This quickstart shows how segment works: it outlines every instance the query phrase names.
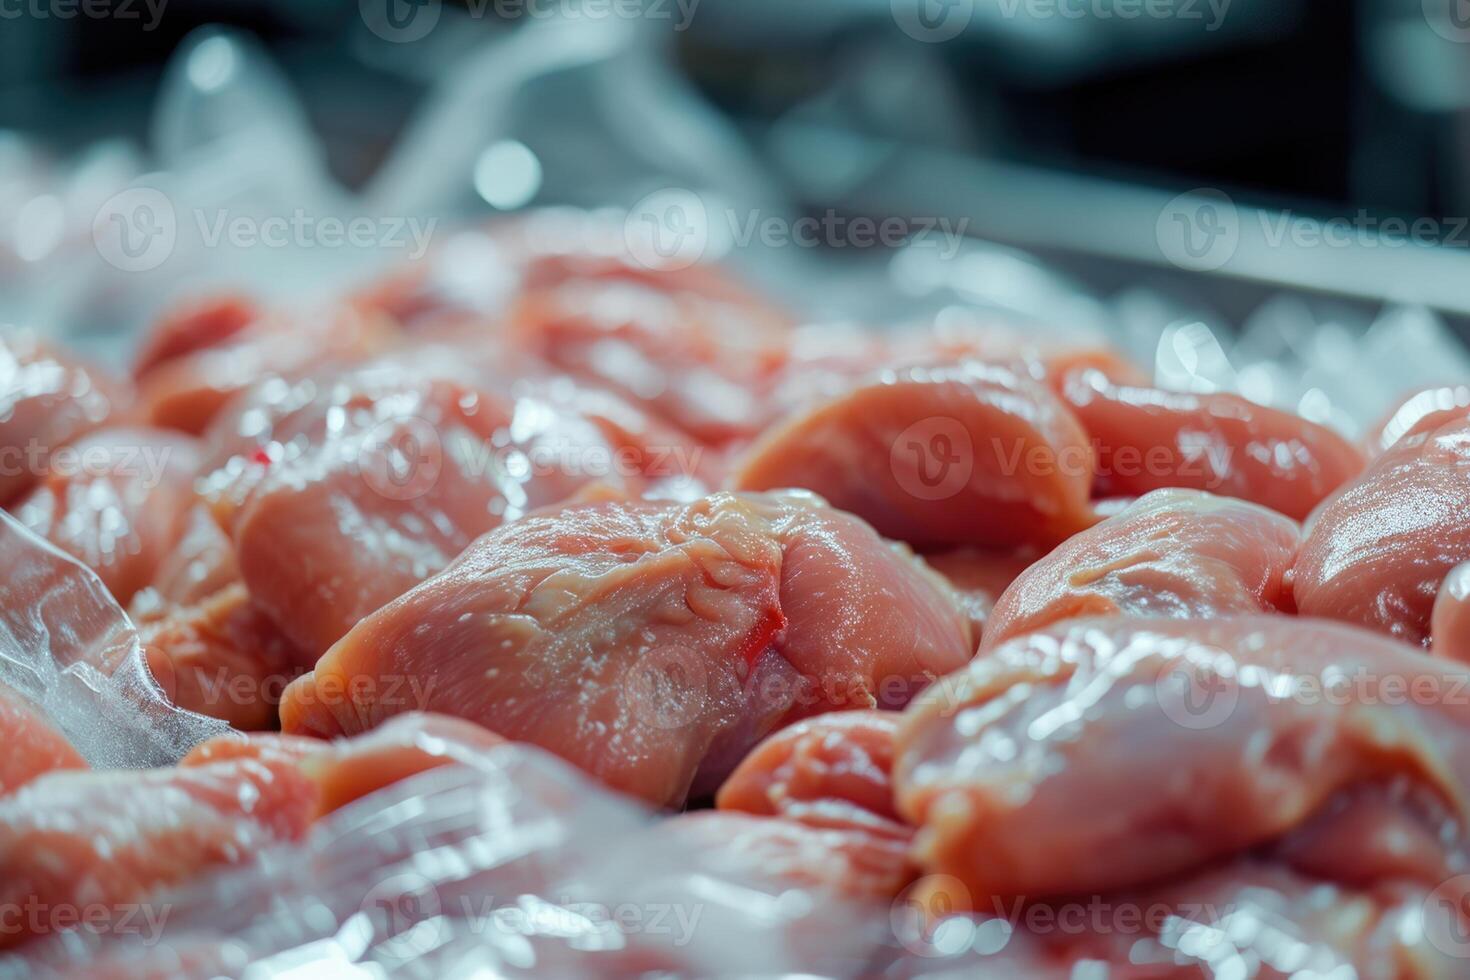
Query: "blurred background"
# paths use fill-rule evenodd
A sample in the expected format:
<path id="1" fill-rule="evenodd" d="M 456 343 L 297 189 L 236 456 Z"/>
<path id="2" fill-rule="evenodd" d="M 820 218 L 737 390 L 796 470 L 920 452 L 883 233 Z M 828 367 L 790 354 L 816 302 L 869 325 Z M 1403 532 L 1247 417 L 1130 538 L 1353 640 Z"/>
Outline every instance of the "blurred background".
<path id="1" fill-rule="evenodd" d="M 188 173 L 192 199 L 330 201 L 339 210 L 463 219 L 547 204 L 634 206 L 662 187 L 692 188 L 706 203 L 740 201 L 746 213 L 886 218 L 965 231 L 964 262 L 895 261 L 886 246 L 829 241 L 802 262 L 832 270 L 828 283 L 866 281 L 881 266 L 900 297 L 942 288 L 1038 321 L 1093 320 L 1156 359 L 1159 333 L 1183 326 L 1192 385 L 1238 388 L 1276 402 L 1283 394 L 1240 381 L 1248 362 L 1267 361 L 1289 376 L 1303 363 L 1336 369 L 1422 345 L 1425 354 L 1384 390 L 1435 363 L 1468 368 L 1445 338 L 1466 334 L 1470 302 L 1470 2 L 1462 0 L 367 0 L 0 0 L 0 240 L 9 228 L 19 269 L 42 266 L 67 235 L 37 236 L 36 216 L 67 225 L 138 175 Z M 241 271 L 190 265 L 175 258 L 167 292 Z M 41 171 L 60 181 L 63 220 L 35 203 Z M 843 295 L 870 314 L 891 308 L 836 287 L 820 291 L 839 314 Z M 76 297 L 62 289 L 24 311 L 34 318 Z M 1322 384 L 1292 385 L 1287 400 L 1299 403 Z M 295 262 L 266 275 L 283 282 L 302 272 Z"/>

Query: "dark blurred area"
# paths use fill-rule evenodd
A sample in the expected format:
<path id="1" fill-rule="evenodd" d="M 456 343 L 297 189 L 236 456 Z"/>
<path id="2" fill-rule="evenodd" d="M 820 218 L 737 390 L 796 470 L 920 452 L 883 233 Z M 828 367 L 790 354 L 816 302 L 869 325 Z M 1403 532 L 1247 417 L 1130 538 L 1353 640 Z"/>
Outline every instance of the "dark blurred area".
<path id="1" fill-rule="evenodd" d="M 935 18 L 966 14 L 965 32 L 942 44 L 923 44 L 895 29 L 891 4 L 865 0 L 701 0 L 678 39 L 681 62 L 702 90 L 754 132 L 798 108 L 840 98 L 840 120 L 872 136 L 938 144 L 989 157 L 1175 187 L 1219 186 L 1256 203 L 1351 205 L 1387 214 L 1446 215 L 1466 213 L 1464 109 L 1469 45 L 1450 43 L 1424 25 L 1430 6 L 1417 0 L 1176 0 L 1170 17 L 1145 16 L 1144 0 L 926 0 Z M 0 24 L 0 126 L 38 134 L 65 151 L 109 135 L 142 139 L 163 64 L 188 33 L 208 23 L 238 26 L 258 35 L 283 63 L 328 143 L 331 166 L 348 183 L 361 181 L 408 116 L 447 46 L 515 27 L 514 4 L 446 4 L 441 43 L 388 51 L 365 31 L 359 3 L 196 0 L 155 5 L 114 0 L 112 17 L 62 16 L 63 3 L 14 0 Z M 837 79 L 858 82 L 834 92 Z"/>

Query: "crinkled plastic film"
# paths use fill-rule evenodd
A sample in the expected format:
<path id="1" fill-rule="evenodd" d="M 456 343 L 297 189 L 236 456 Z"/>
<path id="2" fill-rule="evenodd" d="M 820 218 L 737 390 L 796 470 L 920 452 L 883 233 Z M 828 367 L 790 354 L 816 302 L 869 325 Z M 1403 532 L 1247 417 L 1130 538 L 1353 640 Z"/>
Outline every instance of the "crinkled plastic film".
<path id="1" fill-rule="evenodd" d="M 146 666 L 134 627 L 95 574 L 29 531 L 11 517 L 0 512 L 0 566 L 7 570 L 0 584 L 0 682 L 33 701 L 91 765 L 97 768 L 143 768 L 174 763 L 200 741 L 229 731 L 228 725 L 172 706 Z"/>
<path id="2" fill-rule="evenodd" d="M 645 972 L 700 977 L 733 971 L 752 976 L 800 972 L 842 976 L 858 972 L 874 953 L 874 910 L 765 879 L 756 868 L 738 875 L 697 849 L 671 841 L 658 828 L 662 816 L 603 788 L 556 758 L 534 748 L 507 744 L 486 754 L 476 765 L 436 769 L 364 799 L 319 824 L 305 843 L 265 853 L 249 868 L 208 878 L 150 900 L 164 933 L 98 938 L 80 930 L 32 945 L 23 956 L 0 957 L 0 978 L 78 975 L 296 977 L 413 977 L 637 975 Z"/>

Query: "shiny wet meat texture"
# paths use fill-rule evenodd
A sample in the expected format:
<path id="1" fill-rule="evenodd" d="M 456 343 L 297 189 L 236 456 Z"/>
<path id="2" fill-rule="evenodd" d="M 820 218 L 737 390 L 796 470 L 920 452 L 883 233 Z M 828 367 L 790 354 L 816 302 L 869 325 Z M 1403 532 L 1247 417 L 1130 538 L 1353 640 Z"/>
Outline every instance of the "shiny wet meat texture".
<path id="1" fill-rule="evenodd" d="M 925 562 L 946 579 L 954 589 L 972 622 L 972 628 L 977 640 L 981 640 L 998 599 L 1015 580 L 1040 557 L 1036 551 L 1025 549 L 1018 551 L 994 551 L 972 548 L 963 548 L 925 555 Z"/>
<path id="2" fill-rule="evenodd" d="M 315 658 L 297 648 L 253 602 L 243 583 L 235 582 L 197 601 L 180 605 L 156 600 L 147 593 L 129 611 L 138 629 L 148 667 L 170 700 L 181 708 L 226 721 L 241 731 L 267 731 L 278 727 L 278 705 L 287 685 L 312 666 Z"/>
<path id="3" fill-rule="evenodd" d="M 1464 980 L 1470 873 L 1470 410 L 1462 378 L 1411 394 L 1357 445 L 1325 427 L 1232 394 L 1166 391 L 1080 324 L 1033 332 L 956 299 L 916 331 L 801 322 L 714 268 L 646 269 L 633 259 L 623 222 L 566 211 L 535 213 L 439 240 L 423 260 L 347 297 L 287 310 L 228 293 L 175 306 L 140 344 L 131 380 L 112 379 L 20 334 L 1 348 L 0 505 L 55 547 L 10 524 L 1 664 L 0 782 L 0 976 L 147 974 L 626 975 L 648 973 L 1086 980 Z M 56 909 L 90 908 L 99 921 L 178 897 L 206 908 L 155 946 L 59 920 Z M 692 914 L 679 942 L 619 916 L 634 907 Z"/>
<path id="4" fill-rule="evenodd" d="M 1117 383 L 1098 370 L 1075 371 L 1063 382 L 1063 396 L 1097 450 L 1096 494 L 1101 497 L 1138 495 L 1164 487 L 1191 488 L 1255 502 L 1302 521 L 1316 505 L 1362 470 L 1362 453 L 1336 432 L 1288 413 L 1258 405 L 1236 395 L 1182 393 Z"/>
<path id="5" fill-rule="evenodd" d="M 5 748 L 0 754 L 0 798 L 11 793 L 47 772 L 59 769 L 85 769 L 88 765 L 66 739 L 43 713 L 25 697 L 5 685 L 0 683 L 0 744 Z"/>
<path id="6" fill-rule="evenodd" d="M 1371 428 L 1363 443 L 1370 458 L 1380 455 L 1406 436 L 1435 429 L 1447 422 L 1470 415 L 1470 385 L 1455 384 L 1428 387 L 1408 395 Z"/>
<path id="7" fill-rule="evenodd" d="M 227 297 L 161 320 L 139 354 L 137 415 L 148 424 L 202 435 L 223 409 L 242 392 L 268 379 L 293 380 L 357 363 L 393 347 L 399 340 L 395 329 L 382 320 L 366 317 L 348 307 L 330 307 L 293 314 L 257 309 L 246 302 Z"/>
<path id="8" fill-rule="evenodd" d="M 53 454 L 51 473 L 11 510 L 20 522 L 94 570 L 121 604 L 127 604 L 138 591 L 150 584 L 184 532 L 194 497 L 193 483 L 202 457 L 195 439 L 157 429 L 109 428 L 91 434 L 68 446 L 65 454 Z"/>
<path id="9" fill-rule="evenodd" d="M 1414 644 L 1428 645 L 1435 599 L 1446 576 L 1457 565 L 1470 559 L 1470 494 L 1465 493 L 1470 474 L 1470 422 L 1461 417 L 1404 437 L 1373 461 L 1361 479 L 1344 490 L 1317 515 L 1303 545 L 1295 570 L 1294 592 L 1299 610 L 1306 615 L 1329 617 L 1375 629 Z"/>
<path id="10" fill-rule="evenodd" d="M 944 582 L 862 523 L 804 494 L 718 495 L 688 505 L 588 504 L 508 524 L 482 538 L 453 566 L 364 621 L 320 660 L 314 673 L 291 687 L 281 708 L 284 731 L 329 735 L 361 731 L 412 707 L 465 716 L 507 737 L 543 745 L 626 792 L 659 804 L 680 804 L 690 792 L 711 792 L 754 742 L 785 721 L 840 707 L 900 706 L 932 678 L 965 662 L 972 647 L 968 624 Z"/>
<path id="11" fill-rule="evenodd" d="M 923 868 L 953 876 L 957 900 L 1061 895 L 1140 886 L 1288 839 L 1278 858 L 1350 883 L 1400 876 L 1437 883 L 1463 862 L 1470 770 L 1464 762 L 1470 707 L 1463 698 L 1464 678 L 1443 663 L 1374 633 L 1336 624 L 1278 616 L 1244 616 L 1199 621 L 1099 619 L 1073 621 L 1015 639 L 931 688 L 907 713 L 899 736 L 895 780 L 900 811 L 920 828 L 915 853 Z M 1425 855 L 1411 863 L 1373 846 L 1362 830 L 1391 819 L 1397 829 L 1380 837 L 1385 844 L 1420 839 Z M 1338 840 L 1330 867 L 1312 858 Z"/>
<path id="12" fill-rule="evenodd" d="M 96 428 L 127 408 L 129 394 L 120 380 L 57 351 L 27 333 L 6 333 L 0 341 L 0 506 L 9 506 L 48 471 L 52 451 Z"/>
<path id="13" fill-rule="evenodd" d="M 1077 535 L 1020 574 L 997 602 L 987 624 L 982 646 L 988 650 L 1013 637 L 1068 619 L 1083 616 L 1123 615 L 1184 619 L 1206 619 L 1241 613 L 1293 610 L 1288 576 L 1301 540 L 1296 522 L 1251 503 L 1188 490 L 1158 490 L 1143 497 L 1113 517 Z"/>
<path id="14" fill-rule="evenodd" d="M 179 768 L 147 771 L 57 772 L 37 779 L 0 802 L 0 900 L 7 908 L 40 911 L 20 916 L 18 930 L 0 932 L 0 949 L 66 926 L 51 913 L 86 906 L 101 910 L 102 923 L 126 914 L 155 890 L 183 882 L 207 869 L 246 863 L 263 847 L 303 836 L 315 805 L 315 790 L 290 760 L 277 757 L 229 760 Z"/>
<path id="15" fill-rule="evenodd" d="M 432 351 L 414 358 L 382 361 L 339 375 L 298 383 L 266 382 L 236 404 L 212 431 L 215 470 L 202 482 L 220 521 L 232 535 L 242 577 L 253 600 L 295 645 L 315 657 L 364 617 L 447 565 L 478 535 L 533 508 L 561 500 L 592 480 L 584 461 L 589 454 L 610 455 L 611 449 L 593 424 L 535 397 L 512 398 L 479 385 L 474 374 L 452 363 L 444 352 Z"/>
<path id="16" fill-rule="evenodd" d="M 464 719 L 416 712 L 397 716 L 359 737 L 329 741 L 287 735 L 261 734 L 246 738 L 220 737 L 200 744 L 180 764 L 186 767 L 246 759 L 284 760 L 297 767 L 315 787 L 313 819 L 322 817 L 394 783 L 437 767 L 457 764 L 474 765 L 479 757 L 506 740 Z"/>
<path id="17" fill-rule="evenodd" d="M 749 753 L 721 787 L 716 799 L 718 809 L 781 817 L 814 826 L 861 830 L 906 840 L 911 830 L 895 810 L 891 780 L 895 736 L 901 718 L 896 712 L 850 711 L 819 715 L 786 728 L 769 737 Z"/>
<path id="18" fill-rule="evenodd" d="M 58 772 L 36 779 L 0 802 L 0 899 L 21 915 L 8 915 L 0 937 L 0 950 L 67 926 L 55 916 L 69 909 L 91 908 L 98 929 L 140 909 L 166 917 L 167 902 L 148 903 L 149 896 L 211 870 L 250 863 L 261 849 L 302 840 L 313 821 L 369 793 L 432 768 L 469 763 L 504 740 L 464 720 L 409 713 L 361 739 L 331 743 L 287 736 L 221 737 L 198 746 L 174 768 L 135 772 Z"/>
<path id="19" fill-rule="evenodd" d="M 759 490 L 793 486 L 809 489 L 870 522 L 881 534 L 930 549 L 966 544 L 999 549 L 1030 545 L 1048 548 L 1096 521 L 1089 502 L 1093 459 L 1081 426 L 1046 387 L 1008 367 L 967 360 L 959 364 L 885 372 L 831 400 L 819 402 L 769 430 L 737 463 L 730 484 L 738 489 Z"/>

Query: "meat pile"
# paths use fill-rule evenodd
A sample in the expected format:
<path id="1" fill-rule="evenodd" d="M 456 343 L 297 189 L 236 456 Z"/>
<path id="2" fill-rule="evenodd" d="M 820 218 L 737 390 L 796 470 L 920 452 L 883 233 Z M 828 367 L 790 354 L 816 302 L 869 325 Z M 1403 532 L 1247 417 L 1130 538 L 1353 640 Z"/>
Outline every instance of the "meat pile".
<path id="1" fill-rule="evenodd" d="M 1112 351 L 1042 345 L 998 326 L 884 333 L 804 325 L 716 269 L 649 270 L 607 246 L 599 217 L 551 212 L 477 232 L 369 289 L 311 310 L 274 311 L 238 294 L 190 302 L 159 320 L 124 378 L 19 334 L 0 346 L 0 503 L 15 521 L 93 573 L 118 606 L 96 643 L 67 640 L 66 606 L 40 603 L 35 631 L 8 644 L 112 674 L 124 630 L 168 707 L 231 726 L 166 767 L 131 768 L 79 746 L 77 715 L 0 684 L 0 976 L 224 976 L 372 963 L 373 975 L 821 975 L 1103 978 L 1464 978 L 1470 966 L 1470 398 L 1454 387 L 1415 393 L 1361 446 L 1300 417 L 1229 395 L 1163 391 Z M 637 923 L 588 919 L 590 906 L 696 912 L 677 936 Z M 139 909 L 183 910 L 144 942 L 129 941 Z"/>

